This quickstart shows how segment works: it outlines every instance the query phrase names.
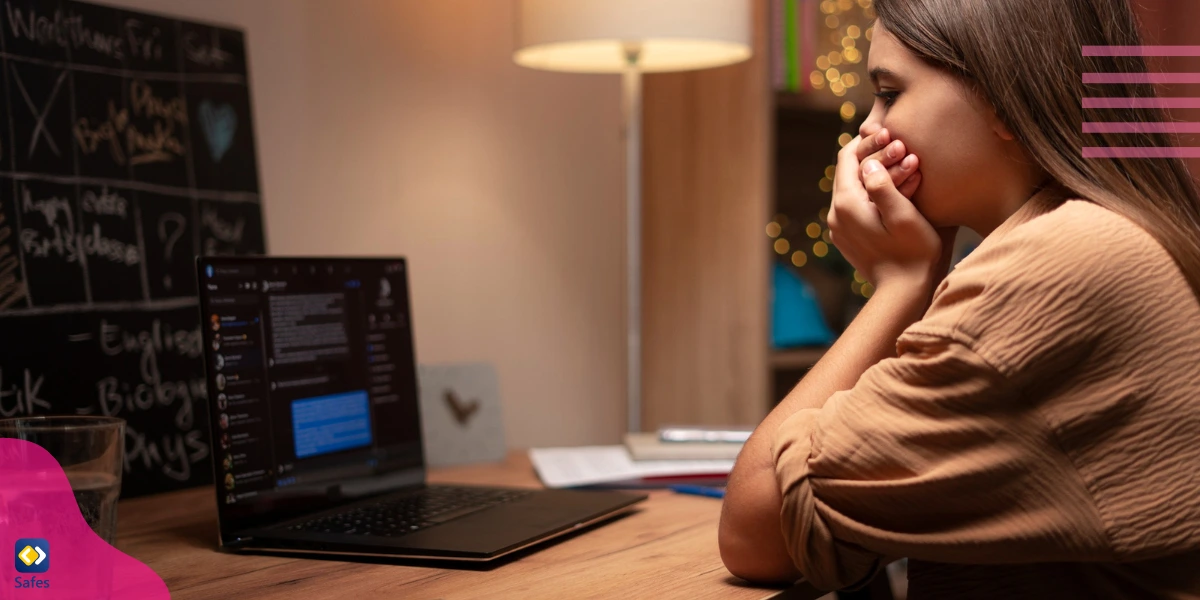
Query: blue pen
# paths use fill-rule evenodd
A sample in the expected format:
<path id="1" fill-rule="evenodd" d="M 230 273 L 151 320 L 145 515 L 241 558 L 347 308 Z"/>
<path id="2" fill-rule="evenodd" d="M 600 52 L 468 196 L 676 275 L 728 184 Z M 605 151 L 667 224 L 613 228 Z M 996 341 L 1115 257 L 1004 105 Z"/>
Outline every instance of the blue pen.
<path id="1" fill-rule="evenodd" d="M 710 487 L 695 485 L 673 485 L 668 488 L 678 493 L 703 496 L 715 498 L 723 498 L 725 495 L 725 488 Z"/>

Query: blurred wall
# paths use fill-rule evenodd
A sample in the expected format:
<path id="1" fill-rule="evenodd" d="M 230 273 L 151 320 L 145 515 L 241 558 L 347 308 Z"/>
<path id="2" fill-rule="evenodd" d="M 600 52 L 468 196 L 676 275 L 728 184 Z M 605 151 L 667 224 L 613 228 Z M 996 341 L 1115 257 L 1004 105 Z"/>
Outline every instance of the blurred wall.
<path id="1" fill-rule="evenodd" d="M 751 0 L 754 54 L 750 60 L 720 68 L 648 75 L 645 82 L 644 123 L 643 388 L 643 430 L 679 423 L 757 425 L 772 406 L 768 390 L 768 328 L 770 247 L 763 228 L 771 216 L 771 100 L 767 64 L 767 1 Z"/>
<path id="2" fill-rule="evenodd" d="M 238 26 L 246 31 L 268 244 L 271 254 L 402 255 L 409 257 L 418 361 L 488 361 L 499 369 L 509 446 L 618 442 L 624 423 L 623 266 L 623 182 L 619 78 L 529 71 L 512 64 L 513 4 L 508 1 L 452 0 L 110 0 L 110 4 Z"/>

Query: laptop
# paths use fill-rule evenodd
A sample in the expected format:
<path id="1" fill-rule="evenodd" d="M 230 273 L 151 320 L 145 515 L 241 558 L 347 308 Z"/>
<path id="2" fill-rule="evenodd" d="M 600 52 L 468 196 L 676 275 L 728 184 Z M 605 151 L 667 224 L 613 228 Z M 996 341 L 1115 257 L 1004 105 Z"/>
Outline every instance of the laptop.
<path id="1" fill-rule="evenodd" d="M 220 544 L 226 550 L 472 561 L 489 561 L 631 510 L 646 495 L 606 491 L 543 490 L 427 485 L 406 263 L 402 258 L 341 259 L 323 258 L 202 257 L 197 260 Z"/>

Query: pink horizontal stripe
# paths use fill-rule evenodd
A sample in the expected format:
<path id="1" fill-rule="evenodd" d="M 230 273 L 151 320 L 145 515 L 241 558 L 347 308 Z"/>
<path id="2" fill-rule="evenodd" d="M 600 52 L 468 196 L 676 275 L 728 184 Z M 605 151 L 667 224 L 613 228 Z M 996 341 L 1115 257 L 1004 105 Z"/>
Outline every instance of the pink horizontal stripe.
<path id="1" fill-rule="evenodd" d="M 1086 46 L 1082 47 L 1082 56 L 1200 56 L 1200 46 L 1186 46 L 1182 45 L 1162 46 Z"/>
<path id="2" fill-rule="evenodd" d="M 1083 158 L 1200 158 L 1200 147 L 1083 147 Z"/>
<path id="3" fill-rule="evenodd" d="M 1094 108 L 1200 108 L 1200 98 L 1192 97 L 1146 98 L 1098 97 L 1089 97 L 1082 100 L 1083 109 Z"/>
<path id="4" fill-rule="evenodd" d="M 1194 122 L 1083 122 L 1083 133 L 1128 133 L 1151 132 L 1174 133 L 1200 133 L 1200 123 Z"/>
<path id="5" fill-rule="evenodd" d="M 1083 73 L 1082 83 L 1086 84 L 1133 83 L 1146 83 L 1179 84 L 1200 83 L 1200 73 L 1175 73 L 1158 72 L 1154 73 Z"/>

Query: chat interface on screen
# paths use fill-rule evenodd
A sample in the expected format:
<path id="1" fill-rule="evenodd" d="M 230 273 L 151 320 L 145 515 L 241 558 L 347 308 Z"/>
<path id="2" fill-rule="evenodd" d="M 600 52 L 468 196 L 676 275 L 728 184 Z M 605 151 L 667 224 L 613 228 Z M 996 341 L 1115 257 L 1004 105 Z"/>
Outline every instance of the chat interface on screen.
<path id="1" fill-rule="evenodd" d="M 214 404 L 213 447 L 221 501 L 229 505 L 252 502 L 296 488 L 320 489 L 323 484 L 421 464 L 420 429 L 404 263 L 383 261 L 218 262 L 202 267 L 201 278 L 210 397 Z"/>

